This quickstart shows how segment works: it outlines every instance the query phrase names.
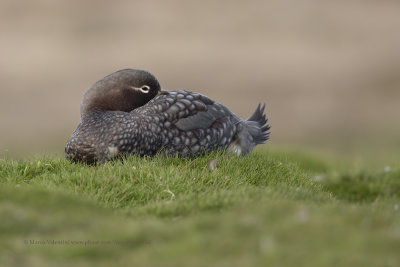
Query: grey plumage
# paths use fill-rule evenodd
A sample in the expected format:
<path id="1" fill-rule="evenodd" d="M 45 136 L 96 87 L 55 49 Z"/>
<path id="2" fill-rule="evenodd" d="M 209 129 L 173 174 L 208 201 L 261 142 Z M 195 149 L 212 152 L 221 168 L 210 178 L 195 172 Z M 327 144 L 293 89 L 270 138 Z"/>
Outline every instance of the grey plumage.
<path id="1" fill-rule="evenodd" d="M 103 162 L 124 154 L 135 153 L 142 155 L 154 155 L 158 153 L 164 153 L 168 155 L 189 156 L 194 156 L 217 149 L 228 149 L 237 154 L 247 154 L 258 144 L 264 143 L 269 137 L 269 128 L 264 112 L 265 106 L 258 106 L 253 115 L 247 120 L 242 120 L 224 106 L 201 94 L 182 90 L 176 91 L 161 91 L 155 77 L 150 74 L 144 78 L 141 70 L 124 70 L 118 72 L 128 78 L 118 84 L 113 84 L 113 87 L 131 87 L 135 88 L 152 83 L 151 91 L 144 95 L 148 98 L 150 93 L 155 95 L 149 100 L 138 101 L 144 97 L 143 93 L 136 90 L 132 100 L 126 99 L 137 104 L 124 110 L 109 110 L 97 108 L 95 103 L 86 103 L 84 99 L 81 106 L 90 106 L 81 117 L 81 121 L 68 141 L 65 149 L 66 157 L 74 161 L 83 161 L 88 163 Z M 91 99 L 95 99 L 96 84 L 106 84 L 110 76 L 103 77 L 106 81 L 98 82 L 90 89 Z M 112 96 L 111 99 L 95 100 L 101 103 L 121 98 Z M 141 81 L 135 81 L 134 77 L 140 73 Z M 118 103 L 104 105 L 118 107 Z M 119 74 L 111 75 L 115 79 Z M 105 89 L 102 87 L 103 95 Z M 116 92 L 122 91 L 113 89 Z"/>

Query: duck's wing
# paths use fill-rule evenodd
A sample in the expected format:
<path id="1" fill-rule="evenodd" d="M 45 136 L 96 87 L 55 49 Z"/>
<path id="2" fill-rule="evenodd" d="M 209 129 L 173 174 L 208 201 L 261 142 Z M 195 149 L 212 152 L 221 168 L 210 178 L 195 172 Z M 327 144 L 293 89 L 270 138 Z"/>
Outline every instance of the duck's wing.
<path id="1" fill-rule="evenodd" d="M 170 123 L 175 125 L 179 130 L 187 131 L 197 129 L 205 129 L 210 127 L 217 121 L 228 116 L 237 117 L 224 106 L 201 94 L 180 90 L 178 91 L 164 91 L 149 102 L 146 105 L 135 110 L 135 112 L 151 114 L 162 114 Z"/>

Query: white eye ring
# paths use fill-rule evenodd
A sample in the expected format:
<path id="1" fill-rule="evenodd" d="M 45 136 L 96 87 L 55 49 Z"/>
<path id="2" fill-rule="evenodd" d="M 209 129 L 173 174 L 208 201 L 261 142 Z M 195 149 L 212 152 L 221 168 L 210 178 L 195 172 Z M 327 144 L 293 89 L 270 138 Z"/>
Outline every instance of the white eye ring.
<path id="1" fill-rule="evenodd" d="M 143 86 L 139 88 L 141 92 L 146 93 L 146 94 L 149 93 L 150 89 L 150 87 L 146 85 L 143 85 Z"/>

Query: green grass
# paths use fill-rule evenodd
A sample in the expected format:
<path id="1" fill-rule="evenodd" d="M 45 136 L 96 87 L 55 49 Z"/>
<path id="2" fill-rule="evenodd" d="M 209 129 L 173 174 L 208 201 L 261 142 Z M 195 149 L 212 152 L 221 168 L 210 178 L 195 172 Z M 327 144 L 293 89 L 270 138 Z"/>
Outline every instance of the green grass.
<path id="1" fill-rule="evenodd" d="M 271 149 L 267 150 L 258 149 L 247 157 L 240 157 L 219 153 L 215 153 L 194 159 L 167 158 L 160 156 L 153 158 L 132 157 L 98 166 L 75 165 L 61 158 L 44 157 L 26 161 L 0 160 L 0 266 L 86 266 L 90 264 L 101 266 L 119 265 L 148 266 L 400 266 L 400 166 L 370 168 L 328 159 L 321 159 L 312 154 Z M 213 158 L 218 158 L 217 170 L 208 168 L 206 164 Z"/>

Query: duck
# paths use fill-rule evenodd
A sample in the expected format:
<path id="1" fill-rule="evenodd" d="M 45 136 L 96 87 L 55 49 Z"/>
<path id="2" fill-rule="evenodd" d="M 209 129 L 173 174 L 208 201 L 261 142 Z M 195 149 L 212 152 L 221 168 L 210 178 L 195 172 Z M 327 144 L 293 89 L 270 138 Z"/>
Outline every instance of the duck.
<path id="1" fill-rule="evenodd" d="M 168 91 L 162 89 L 156 77 L 148 71 L 136 69 L 123 69 L 110 74 L 96 82 L 84 93 L 80 106 L 80 121 L 65 145 L 65 157 L 74 162 L 81 162 L 89 164 L 102 163 L 131 154 L 137 154 L 141 156 L 152 156 L 159 154 L 182 157 L 194 157 L 215 150 L 226 150 L 238 155 L 245 155 L 250 153 L 256 145 L 263 144 L 270 138 L 270 126 L 264 113 L 265 105 L 259 104 L 253 114 L 246 121 L 240 118 L 223 105 L 200 93 L 183 90 Z"/>

